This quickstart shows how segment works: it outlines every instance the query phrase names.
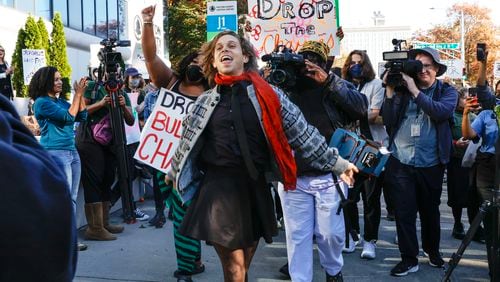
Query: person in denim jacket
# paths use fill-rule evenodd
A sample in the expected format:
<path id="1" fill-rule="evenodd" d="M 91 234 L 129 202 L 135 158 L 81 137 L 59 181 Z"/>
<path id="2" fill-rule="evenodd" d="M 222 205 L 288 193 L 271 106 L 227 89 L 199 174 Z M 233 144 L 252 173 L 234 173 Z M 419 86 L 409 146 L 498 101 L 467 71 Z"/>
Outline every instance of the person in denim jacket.
<path id="1" fill-rule="evenodd" d="M 308 160 L 313 166 L 326 172 L 333 172 L 350 185 L 353 181 L 353 174 L 358 171 L 355 166 L 339 156 L 337 150 L 328 146 L 323 136 L 313 127 L 307 124 L 299 109 L 291 102 L 281 90 L 272 87 L 258 75 L 255 51 L 248 41 L 232 31 L 223 31 L 202 48 L 204 74 L 213 88 L 200 96 L 183 122 L 183 132 L 172 162 L 171 170 L 167 174 L 167 181 L 174 180 L 176 189 L 184 202 L 193 200 L 179 229 L 181 234 L 194 238 L 211 242 L 219 256 L 226 281 L 245 281 L 251 262 L 261 236 L 269 243 L 277 232 L 272 197 L 268 184 L 270 180 L 281 180 L 287 190 L 294 189 L 297 181 L 294 155 Z"/>

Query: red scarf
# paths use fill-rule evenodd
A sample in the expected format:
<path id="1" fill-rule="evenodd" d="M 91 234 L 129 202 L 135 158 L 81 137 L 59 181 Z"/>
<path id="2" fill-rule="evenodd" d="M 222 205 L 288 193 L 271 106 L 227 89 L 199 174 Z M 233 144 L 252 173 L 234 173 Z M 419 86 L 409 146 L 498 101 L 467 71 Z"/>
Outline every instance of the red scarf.
<path id="1" fill-rule="evenodd" d="M 238 76 L 225 76 L 217 73 L 215 77 L 215 82 L 219 85 L 232 85 L 236 82 L 241 81 L 249 81 L 253 84 L 259 104 L 261 108 L 262 112 L 263 125 L 265 133 L 271 146 L 277 163 L 283 177 L 284 185 L 285 190 L 294 190 L 296 186 L 296 164 L 290 147 L 283 128 L 281 114 L 280 115 L 281 107 L 280 102 L 272 87 L 256 72 L 246 72 Z"/>

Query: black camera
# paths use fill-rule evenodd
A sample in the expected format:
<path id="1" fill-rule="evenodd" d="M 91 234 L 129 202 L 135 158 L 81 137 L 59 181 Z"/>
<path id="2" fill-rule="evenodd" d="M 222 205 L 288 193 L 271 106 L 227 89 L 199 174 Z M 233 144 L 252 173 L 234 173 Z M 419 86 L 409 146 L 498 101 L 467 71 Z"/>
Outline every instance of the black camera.
<path id="1" fill-rule="evenodd" d="M 104 47 L 99 50 L 98 54 L 98 58 L 104 67 L 104 72 L 109 74 L 110 73 L 117 73 L 118 67 L 123 61 L 120 52 L 115 52 L 115 47 L 126 47 L 130 46 L 130 40 L 123 41 L 119 41 L 113 38 L 105 39 L 99 43 Z"/>
<path id="2" fill-rule="evenodd" d="M 273 52 L 269 54 L 263 55 L 261 59 L 265 62 L 268 62 L 268 64 L 271 68 L 271 72 L 267 78 L 266 78 L 268 82 L 284 89 L 288 89 L 294 87 L 297 81 L 297 77 L 301 68 L 305 66 L 305 61 L 303 56 L 299 54 L 294 53 L 291 49 L 287 48 L 283 45 L 278 45 Z"/>
<path id="3" fill-rule="evenodd" d="M 392 42 L 394 49 L 393 51 L 383 52 L 383 60 L 388 62 L 385 65 L 386 70 L 382 76 L 387 72 L 387 76 L 386 83 L 387 85 L 399 88 L 404 87 L 401 72 L 406 74 L 415 79 L 418 73 L 422 71 L 423 67 L 421 62 L 417 60 L 411 60 L 408 51 L 401 51 L 401 43 L 407 41 L 403 40 L 393 39 Z"/>

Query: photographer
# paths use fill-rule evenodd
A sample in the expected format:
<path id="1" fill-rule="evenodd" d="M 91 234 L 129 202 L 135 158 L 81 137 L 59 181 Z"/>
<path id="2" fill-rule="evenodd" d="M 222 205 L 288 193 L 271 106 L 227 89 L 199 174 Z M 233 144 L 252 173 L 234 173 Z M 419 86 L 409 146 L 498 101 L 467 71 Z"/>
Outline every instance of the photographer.
<path id="1" fill-rule="evenodd" d="M 439 251 L 440 237 L 440 215 L 439 208 L 445 165 L 449 162 L 452 143 L 450 123 L 458 96 L 457 91 L 451 86 L 435 79 L 446 72 L 446 65 L 440 63 L 439 53 L 431 48 L 410 50 L 409 58 L 421 61 L 423 67 L 413 78 L 401 71 L 403 88 L 396 90 L 394 85 L 386 85 L 386 97 L 382 110 L 383 120 L 389 135 L 389 149 L 393 152 L 386 168 L 386 175 L 391 175 L 387 180 L 390 184 L 394 201 L 399 250 L 401 254 L 402 261 L 391 270 L 391 275 L 398 276 L 404 276 L 411 272 L 418 271 L 418 255 L 419 249 L 416 231 L 416 216 L 418 211 L 420 216 L 421 226 L 422 248 L 429 257 L 429 264 L 434 267 L 442 267 L 444 262 Z M 384 76 L 384 83 L 387 84 L 388 72 Z"/>
<path id="2" fill-rule="evenodd" d="M 292 281 L 313 281 L 313 261 L 312 257 L 313 235 L 316 235 L 316 242 L 319 249 L 321 265 L 325 269 L 328 281 L 342 281 L 341 269 L 343 265 L 342 250 L 345 236 L 343 214 L 336 214 L 340 203 L 340 197 L 334 185 L 339 184 L 338 180 L 330 173 L 326 173 L 312 167 L 306 159 L 296 158 L 297 172 L 297 189 L 285 191 L 281 186 L 279 192 L 282 203 L 285 224 L 289 270 Z M 330 140 L 336 128 L 354 128 L 356 121 L 366 116 L 367 110 L 367 100 L 365 96 L 356 90 L 352 84 L 329 72 L 326 67 L 329 52 L 329 48 L 325 43 L 314 41 L 306 41 L 298 53 L 305 59 L 305 65 L 300 68 L 295 87 L 289 89 L 288 93 L 291 101 L 299 107 L 307 122 L 317 128 L 323 137 Z M 340 183 L 342 189 L 345 194 L 348 186 L 344 183 Z"/>
<path id="3" fill-rule="evenodd" d="M 82 167 L 82 183 L 84 188 L 85 210 L 85 214 L 89 225 L 85 233 L 85 239 L 103 241 L 117 239 L 112 233 L 121 233 L 125 227 L 118 225 L 113 225 L 109 223 L 109 211 L 111 204 L 111 186 L 115 178 L 115 174 L 117 166 L 116 153 L 113 149 L 113 139 L 107 144 L 101 144 L 96 140 L 91 127 L 99 123 L 103 124 L 107 118 L 109 123 L 110 110 L 112 99 L 100 81 L 90 81 L 84 94 L 84 98 L 89 116 L 89 121 L 80 124 L 77 132 L 76 141 L 77 148 L 81 159 Z M 134 118 L 132 114 L 130 100 L 128 96 L 125 92 L 121 91 L 118 100 L 120 108 L 123 114 L 123 118 L 126 124 L 130 125 L 134 125 Z M 106 81 L 106 73 L 103 80 Z"/>
<path id="4" fill-rule="evenodd" d="M 494 101 L 494 95 L 486 85 L 485 79 L 486 73 L 487 50 L 482 50 L 486 54 L 477 57 L 480 63 L 479 74 L 477 84 L 478 92 L 476 97 L 469 96 L 466 100 L 463 110 L 462 131 L 463 137 L 471 140 L 475 143 L 479 142 L 480 137 L 482 141 L 480 148 L 478 149 L 474 165 L 472 169 L 473 187 L 479 197 L 481 202 L 488 201 L 493 201 L 493 190 L 495 186 L 496 158 L 495 157 L 496 149 L 495 145 L 498 141 L 499 135 L 499 124 L 496 113 L 488 102 Z M 494 271 L 500 271 L 500 269 L 493 269 L 493 259 L 496 254 L 492 251 L 493 235 L 493 228 L 499 228 L 493 225 L 494 212 L 499 210 L 493 209 L 486 213 L 483 222 L 484 226 L 490 277 L 492 277 Z M 470 120 L 470 112 L 481 110 L 476 119 L 472 122 Z M 500 273 L 497 272 L 496 277 L 500 277 Z M 480 96 L 483 102 L 480 103 Z"/>

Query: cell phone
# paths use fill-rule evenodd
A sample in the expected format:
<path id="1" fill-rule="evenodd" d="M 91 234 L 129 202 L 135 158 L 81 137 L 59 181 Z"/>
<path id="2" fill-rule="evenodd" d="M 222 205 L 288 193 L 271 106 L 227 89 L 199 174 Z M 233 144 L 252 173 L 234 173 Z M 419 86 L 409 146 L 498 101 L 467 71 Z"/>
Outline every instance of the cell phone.
<path id="1" fill-rule="evenodd" d="M 486 44 L 484 43 L 477 43 L 476 50 L 476 54 L 478 62 L 479 61 L 484 61 L 486 57 L 485 51 L 486 47 Z"/>
<path id="2" fill-rule="evenodd" d="M 468 97 L 477 97 L 477 89 L 476 87 L 472 87 L 468 89 Z"/>

